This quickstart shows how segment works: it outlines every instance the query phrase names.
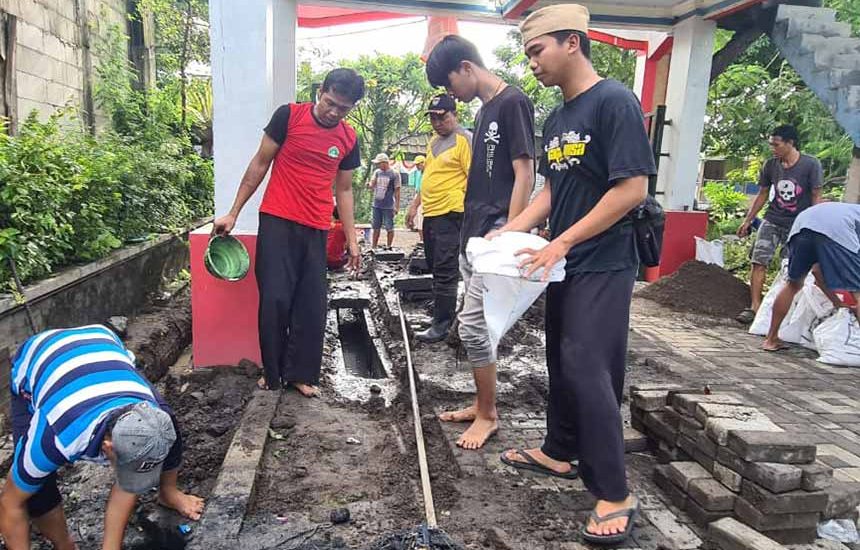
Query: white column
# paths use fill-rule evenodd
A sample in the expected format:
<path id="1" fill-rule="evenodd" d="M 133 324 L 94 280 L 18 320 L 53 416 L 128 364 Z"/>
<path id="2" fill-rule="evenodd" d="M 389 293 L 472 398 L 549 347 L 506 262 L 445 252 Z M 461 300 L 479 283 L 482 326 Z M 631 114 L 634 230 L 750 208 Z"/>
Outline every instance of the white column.
<path id="1" fill-rule="evenodd" d="M 673 34 L 674 38 L 666 101 L 667 109 L 666 119 L 672 123 L 666 126 L 664 133 L 663 150 L 670 155 L 662 158 L 658 178 L 658 188 L 666 191 L 662 201 L 665 207 L 678 210 L 691 209 L 696 191 L 698 164 L 704 125 L 716 23 L 697 17 L 691 17 L 675 26 Z"/>
<path id="2" fill-rule="evenodd" d="M 213 125 L 215 170 L 215 216 L 225 214 L 232 204 L 242 176 L 262 137 L 262 130 L 276 106 L 294 98 L 296 69 L 295 48 L 296 0 L 210 0 L 212 83 L 214 99 Z M 264 190 L 265 183 L 246 204 L 237 222 L 235 233 L 256 233 L 259 204 Z"/>
<path id="3" fill-rule="evenodd" d="M 646 52 L 637 52 L 634 80 L 633 90 L 637 97 L 641 102 L 644 83 L 645 69 L 647 58 Z"/>

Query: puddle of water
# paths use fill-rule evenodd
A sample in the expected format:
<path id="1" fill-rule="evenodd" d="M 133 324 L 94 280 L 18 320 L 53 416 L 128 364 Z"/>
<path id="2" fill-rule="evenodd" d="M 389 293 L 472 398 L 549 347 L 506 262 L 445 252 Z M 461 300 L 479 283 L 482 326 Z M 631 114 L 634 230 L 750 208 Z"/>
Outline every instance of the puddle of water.
<path id="1" fill-rule="evenodd" d="M 387 374 L 381 360 L 368 328 L 364 310 L 356 309 L 337 309 L 338 331 L 345 366 L 348 372 L 358 377 L 370 379 L 381 379 L 386 378 Z"/>

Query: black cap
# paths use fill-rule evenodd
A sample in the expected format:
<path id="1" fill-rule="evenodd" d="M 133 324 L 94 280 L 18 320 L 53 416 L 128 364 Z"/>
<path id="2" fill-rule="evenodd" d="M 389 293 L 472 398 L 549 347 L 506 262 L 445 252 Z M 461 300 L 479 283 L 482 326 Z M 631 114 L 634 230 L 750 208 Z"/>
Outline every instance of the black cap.
<path id="1" fill-rule="evenodd" d="M 450 94 L 439 94 L 431 100 L 427 109 L 427 113 L 439 114 L 443 114 L 446 112 L 456 112 L 456 101 Z"/>

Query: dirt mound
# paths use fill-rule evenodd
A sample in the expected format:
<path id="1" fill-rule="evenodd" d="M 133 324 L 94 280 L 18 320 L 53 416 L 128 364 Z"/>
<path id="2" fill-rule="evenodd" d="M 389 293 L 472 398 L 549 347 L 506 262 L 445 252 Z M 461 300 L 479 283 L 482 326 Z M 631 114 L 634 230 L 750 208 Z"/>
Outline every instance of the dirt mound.
<path id="1" fill-rule="evenodd" d="M 749 286 L 727 271 L 715 265 L 696 261 L 689 261 L 684 264 L 672 275 L 649 285 L 636 293 L 637 297 L 644 298 L 679 312 L 701 314 L 716 317 L 733 319 L 740 311 L 749 306 Z"/>

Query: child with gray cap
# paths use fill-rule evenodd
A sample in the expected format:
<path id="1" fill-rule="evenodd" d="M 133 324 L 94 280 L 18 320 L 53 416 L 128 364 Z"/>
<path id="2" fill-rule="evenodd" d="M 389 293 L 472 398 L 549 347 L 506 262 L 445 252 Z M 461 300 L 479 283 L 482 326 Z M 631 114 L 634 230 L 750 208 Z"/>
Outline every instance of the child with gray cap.
<path id="1" fill-rule="evenodd" d="M 620 407 L 624 382 L 631 296 L 639 265 L 630 212 L 646 198 L 648 177 L 656 172 L 640 104 L 632 92 L 619 82 L 599 77 L 591 64 L 587 8 L 573 4 L 559 4 L 537 10 L 522 23 L 523 44 L 534 75 L 545 86 L 560 86 L 565 101 L 549 115 L 543 130 L 543 149 L 538 171 L 545 179 L 545 186 L 524 212 L 504 226 L 501 231 L 528 231 L 549 219 L 552 242 L 541 250 L 521 250 L 526 277 L 544 267 L 546 272 L 559 260 L 566 259 L 566 279 L 549 285 L 546 300 L 546 351 L 550 386 L 547 415 L 547 433 L 541 448 L 512 449 L 502 454 L 501 461 L 515 467 L 566 478 L 578 475 L 598 501 L 581 534 L 588 543 L 615 544 L 629 537 L 639 502 L 630 494 L 626 480 Z"/>
<path id="2" fill-rule="evenodd" d="M 30 338 L 20 347 L 13 359 L 11 372 L 12 422 L 15 451 L 13 463 L 0 497 L 0 531 L 9 550 L 30 548 L 30 519 L 58 550 L 75 549 L 76 545 L 68 531 L 57 481 L 57 472 L 62 466 L 81 460 L 111 465 L 116 470 L 116 483 L 111 491 L 105 513 L 104 549 L 120 549 L 128 519 L 136 504 L 138 495 L 158 487 L 160 503 L 191 519 L 200 519 L 204 500 L 180 491 L 177 486 L 177 472 L 181 461 L 182 445 L 174 414 L 164 400 L 135 369 L 134 356 L 108 328 L 99 324 L 75 328 L 44 331 Z"/>

